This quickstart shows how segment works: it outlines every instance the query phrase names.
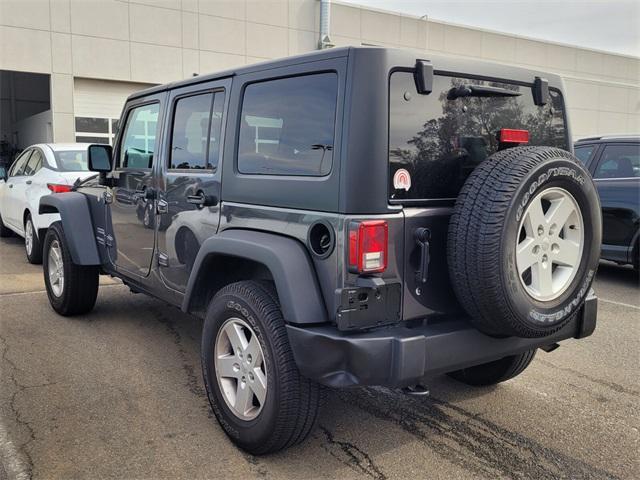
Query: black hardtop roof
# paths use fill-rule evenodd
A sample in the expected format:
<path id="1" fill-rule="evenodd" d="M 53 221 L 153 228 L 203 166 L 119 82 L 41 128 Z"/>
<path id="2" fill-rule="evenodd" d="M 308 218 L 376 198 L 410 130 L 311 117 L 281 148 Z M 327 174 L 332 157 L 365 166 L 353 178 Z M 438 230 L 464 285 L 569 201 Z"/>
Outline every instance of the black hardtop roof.
<path id="1" fill-rule="evenodd" d="M 548 79 L 550 87 L 562 88 L 562 81 L 560 76 L 546 72 L 481 60 L 471 59 L 435 54 L 416 50 L 369 46 L 341 47 L 319 50 L 299 55 L 272 60 L 207 74 L 199 75 L 183 80 L 156 86 L 133 93 L 128 98 L 133 99 L 173 89 L 239 75 L 323 60 L 357 55 L 363 52 L 387 57 L 388 61 L 395 66 L 412 68 L 415 64 L 416 59 L 430 60 L 433 64 L 436 72 L 448 72 L 480 77 L 486 77 L 528 83 L 532 83 L 536 75 Z"/>

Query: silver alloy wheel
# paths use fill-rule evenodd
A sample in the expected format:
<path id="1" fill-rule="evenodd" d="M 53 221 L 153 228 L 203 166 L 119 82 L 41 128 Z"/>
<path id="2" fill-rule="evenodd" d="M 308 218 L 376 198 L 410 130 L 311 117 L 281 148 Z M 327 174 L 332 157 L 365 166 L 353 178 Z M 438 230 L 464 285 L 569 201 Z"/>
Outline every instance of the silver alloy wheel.
<path id="1" fill-rule="evenodd" d="M 48 258 L 48 270 L 49 282 L 52 292 L 56 297 L 60 297 L 62 294 L 64 286 L 64 267 L 61 247 L 58 240 L 54 239 L 49 247 Z"/>
<path id="2" fill-rule="evenodd" d="M 28 218 L 25 227 L 25 246 L 27 255 L 31 255 L 33 247 L 33 241 L 34 231 L 32 222 L 31 218 Z"/>
<path id="3" fill-rule="evenodd" d="M 542 191 L 531 200 L 524 213 L 520 222 L 516 244 L 516 261 L 519 278 L 529 295 L 539 301 L 549 301 L 558 298 L 569 286 L 577 273 L 581 261 L 584 243 L 583 217 L 575 198 L 567 191 L 561 188 L 554 187 Z"/>
<path id="4" fill-rule="evenodd" d="M 261 411 L 266 399 L 267 387 L 267 378 L 263 352 L 255 332 L 244 320 L 235 317 L 227 319 L 220 329 L 217 335 L 214 350 L 215 374 L 225 402 L 232 412 L 239 418 L 246 421 L 254 419 Z"/>

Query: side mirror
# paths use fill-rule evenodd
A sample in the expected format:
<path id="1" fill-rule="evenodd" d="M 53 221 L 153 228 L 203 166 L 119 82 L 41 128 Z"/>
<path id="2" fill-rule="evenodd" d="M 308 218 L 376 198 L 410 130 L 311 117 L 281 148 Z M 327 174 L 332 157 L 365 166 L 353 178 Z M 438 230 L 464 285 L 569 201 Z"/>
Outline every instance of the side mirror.
<path id="1" fill-rule="evenodd" d="M 110 172 L 112 168 L 112 148 L 110 145 L 100 144 L 93 144 L 88 147 L 88 167 L 90 171 L 102 173 Z"/>
<path id="2" fill-rule="evenodd" d="M 7 170 L 4 166 L 0 166 L 0 179 L 6 182 L 8 179 L 8 174 Z"/>

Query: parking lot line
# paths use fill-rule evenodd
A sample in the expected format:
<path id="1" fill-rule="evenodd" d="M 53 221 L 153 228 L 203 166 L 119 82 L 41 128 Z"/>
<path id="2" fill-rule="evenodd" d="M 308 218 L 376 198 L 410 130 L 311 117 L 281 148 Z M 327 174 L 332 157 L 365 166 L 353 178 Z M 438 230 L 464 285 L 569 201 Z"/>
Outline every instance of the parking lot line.
<path id="1" fill-rule="evenodd" d="M 605 303 L 614 304 L 620 306 L 637 310 L 640 310 L 640 306 L 635 305 L 616 301 L 612 300 L 604 299 L 599 297 L 598 300 Z"/>

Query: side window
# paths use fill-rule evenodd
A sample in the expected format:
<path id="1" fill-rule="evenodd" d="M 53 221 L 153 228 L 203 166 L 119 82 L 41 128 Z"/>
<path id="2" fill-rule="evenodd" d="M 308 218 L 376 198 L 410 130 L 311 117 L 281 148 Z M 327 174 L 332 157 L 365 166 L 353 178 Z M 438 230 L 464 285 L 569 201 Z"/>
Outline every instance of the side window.
<path id="1" fill-rule="evenodd" d="M 582 165 L 587 165 L 590 158 L 595 148 L 595 145 L 587 145 L 583 146 L 579 146 L 574 149 L 576 157 L 584 164 Z"/>
<path id="2" fill-rule="evenodd" d="M 640 145 L 622 144 L 624 145 L 608 145 L 606 146 L 599 164 L 593 178 L 621 178 L 640 177 Z"/>
<path id="3" fill-rule="evenodd" d="M 211 108 L 214 95 L 210 93 L 179 98 L 175 105 L 169 164 L 169 169 L 207 169 L 207 154 Z"/>
<path id="4" fill-rule="evenodd" d="M 333 73 L 318 74 L 265 81 L 248 85 L 245 89 L 242 106 L 238 151 L 238 169 L 241 173 L 252 174 L 324 176 L 331 171 L 334 138 L 337 95 L 337 75 Z"/>
<path id="5" fill-rule="evenodd" d="M 10 177 L 20 176 L 23 175 L 24 168 L 33 150 L 28 150 L 21 154 L 16 160 L 13 165 L 9 174 Z"/>
<path id="6" fill-rule="evenodd" d="M 124 129 L 125 128 L 120 147 L 120 152 L 117 165 L 121 168 L 144 169 L 152 167 L 156 141 L 158 124 L 159 106 L 158 102 L 133 108 L 129 111 Z"/>
<path id="7" fill-rule="evenodd" d="M 23 175 L 29 176 L 34 175 L 37 171 L 41 169 L 42 165 L 43 159 L 42 153 L 38 150 L 34 149 L 33 153 L 30 158 L 25 167 Z"/>

